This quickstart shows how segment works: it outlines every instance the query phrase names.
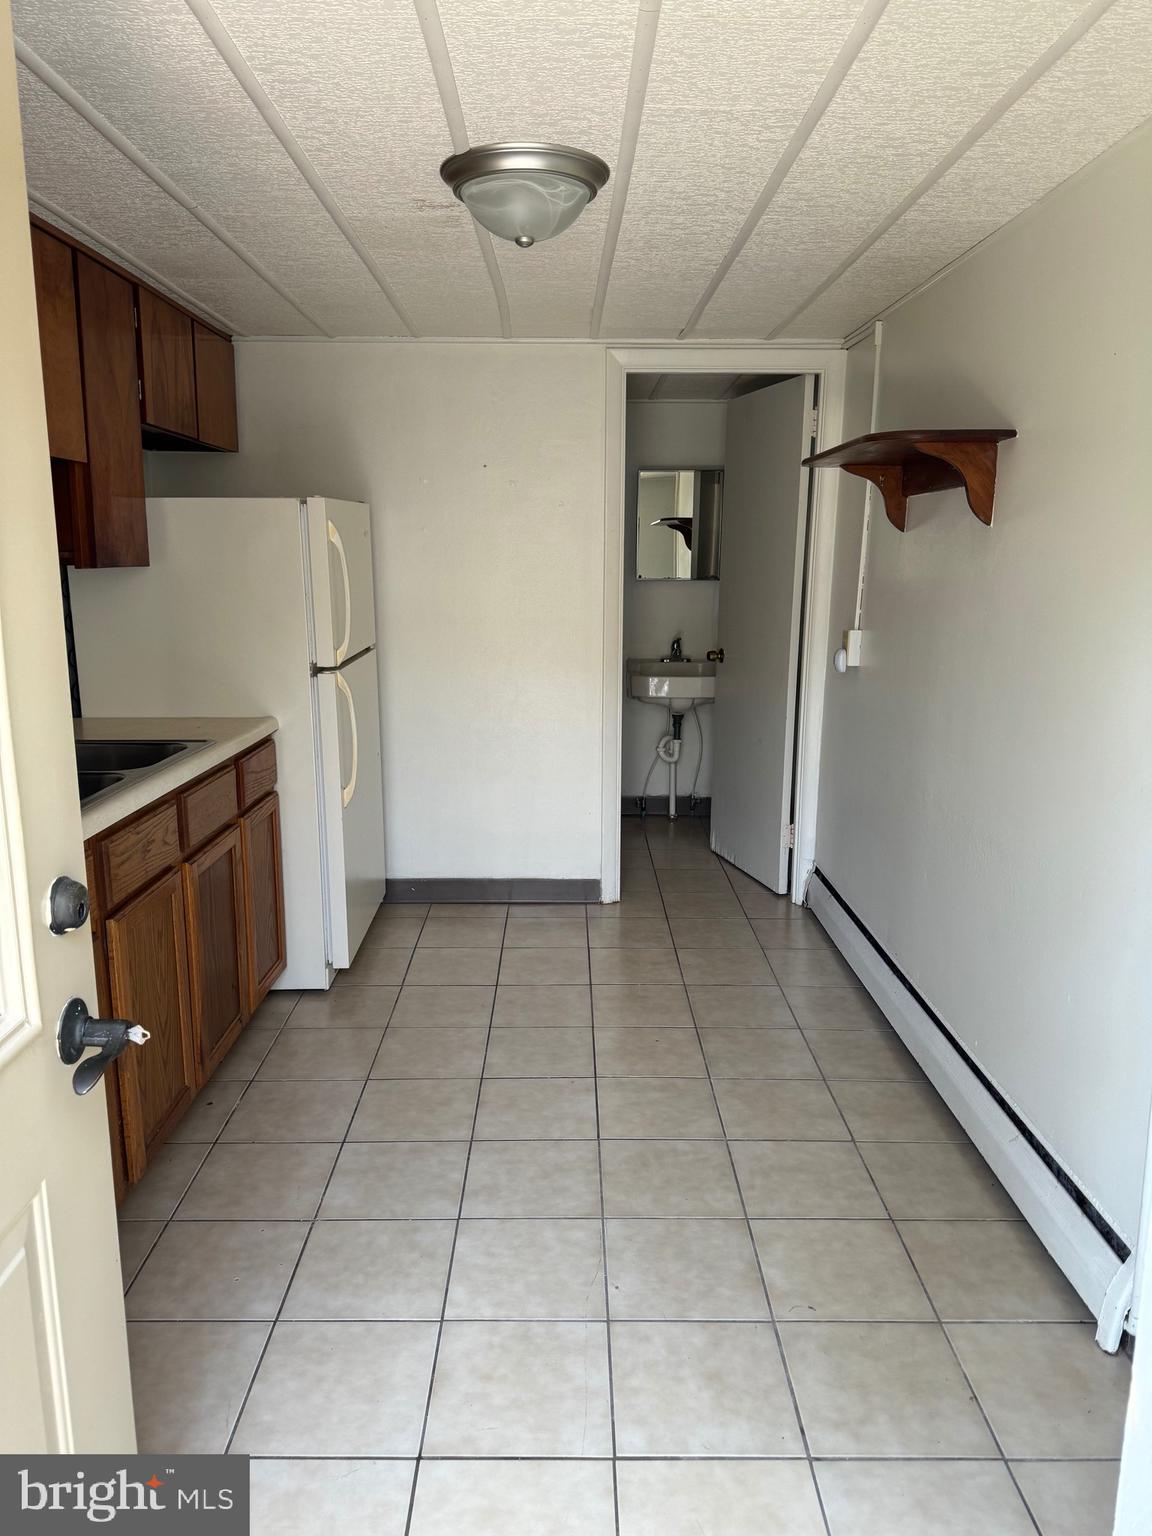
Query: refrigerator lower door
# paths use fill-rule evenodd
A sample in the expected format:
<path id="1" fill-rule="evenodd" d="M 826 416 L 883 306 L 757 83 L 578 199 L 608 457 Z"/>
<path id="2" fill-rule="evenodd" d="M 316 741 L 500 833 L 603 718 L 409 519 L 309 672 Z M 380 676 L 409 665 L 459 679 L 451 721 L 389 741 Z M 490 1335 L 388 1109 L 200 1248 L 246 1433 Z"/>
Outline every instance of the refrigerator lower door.
<path id="1" fill-rule="evenodd" d="M 370 651 L 337 672 L 323 673 L 315 679 L 319 727 L 318 744 L 322 790 L 328 957 L 335 969 L 350 966 L 385 894 L 384 821 L 377 653 Z"/>

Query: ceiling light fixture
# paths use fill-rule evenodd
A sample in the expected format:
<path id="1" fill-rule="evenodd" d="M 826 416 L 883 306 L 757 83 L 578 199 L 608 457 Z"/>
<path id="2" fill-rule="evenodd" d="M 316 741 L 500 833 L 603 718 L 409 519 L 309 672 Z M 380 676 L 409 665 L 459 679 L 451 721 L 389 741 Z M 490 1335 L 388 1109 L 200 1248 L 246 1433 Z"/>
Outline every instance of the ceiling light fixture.
<path id="1" fill-rule="evenodd" d="M 609 179 L 610 167 L 596 155 L 565 146 L 539 143 L 502 143 L 473 147 L 446 159 L 439 169 L 443 179 L 482 227 L 524 249 L 553 237 L 569 227 Z"/>

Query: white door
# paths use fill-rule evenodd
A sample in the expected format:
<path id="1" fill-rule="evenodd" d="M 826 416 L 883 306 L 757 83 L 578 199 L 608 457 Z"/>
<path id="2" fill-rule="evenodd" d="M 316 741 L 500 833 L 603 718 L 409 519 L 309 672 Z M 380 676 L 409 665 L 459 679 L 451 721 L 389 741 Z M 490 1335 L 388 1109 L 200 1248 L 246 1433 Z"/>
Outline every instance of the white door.
<path id="1" fill-rule="evenodd" d="M 337 969 L 349 967 L 385 894 L 382 752 L 371 533 L 367 505 L 324 498 L 308 498 L 306 513 L 312 570 L 316 666 L 321 669 L 315 682 L 325 859 L 328 959 Z"/>
<path id="2" fill-rule="evenodd" d="M 800 462 L 810 450 L 814 380 L 802 375 L 734 400 L 728 406 L 719 595 L 718 642 L 725 659 L 717 665 L 711 822 L 713 850 L 776 892 L 787 893 L 789 856 L 787 831 L 790 819 L 802 585 L 809 473 Z"/>
<path id="3" fill-rule="evenodd" d="M 86 928 L 55 938 L 45 923 L 45 898 L 56 874 L 85 877 L 72 732 L 12 40 L 7 0 L 0 0 L 0 333 L 4 360 L 0 380 L 0 1453 L 127 1451 L 135 1450 L 106 1108 L 102 1085 L 80 1098 L 56 1052 L 56 1021 L 70 996 L 96 1003 L 91 931 Z"/>

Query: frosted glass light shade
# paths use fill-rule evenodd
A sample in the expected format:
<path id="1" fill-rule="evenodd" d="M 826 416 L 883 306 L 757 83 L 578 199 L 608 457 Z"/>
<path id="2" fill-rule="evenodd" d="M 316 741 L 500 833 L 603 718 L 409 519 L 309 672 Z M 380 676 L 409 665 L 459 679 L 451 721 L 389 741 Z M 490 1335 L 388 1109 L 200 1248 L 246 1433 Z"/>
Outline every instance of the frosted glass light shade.
<path id="1" fill-rule="evenodd" d="M 607 182 L 611 173 L 608 164 L 594 154 L 564 145 L 512 142 L 471 147 L 449 157 L 440 167 L 440 176 L 483 228 L 524 248 L 553 237 L 569 227 Z"/>
<path id="2" fill-rule="evenodd" d="M 550 239 L 570 227 L 588 203 L 591 190 L 588 185 L 572 177 L 545 171 L 501 171 L 468 180 L 460 186 L 459 195 L 477 222 L 496 236 L 525 245 Z"/>

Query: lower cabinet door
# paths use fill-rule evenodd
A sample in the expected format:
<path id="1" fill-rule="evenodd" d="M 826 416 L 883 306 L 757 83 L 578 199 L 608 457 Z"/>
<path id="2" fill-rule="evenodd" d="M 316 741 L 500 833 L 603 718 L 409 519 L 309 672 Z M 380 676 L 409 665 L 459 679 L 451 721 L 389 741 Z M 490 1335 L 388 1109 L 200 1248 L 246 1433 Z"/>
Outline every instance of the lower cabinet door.
<path id="1" fill-rule="evenodd" d="M 230 1048 L 249 1017 L 243 871 L 240 830 L 234 825 L 183 865 L 192 1025 L 201 1082 L 207 1078 Z"/>
<path id="2" fill-rule="evenodd" d="M 245 923 L 248 951 L 249 1006 L 254 1011 L 286 964 L 283 884 L 278 796 L 273 792 L 240 819 L 244 876 Z"/>
<path id="3" fill-rule="evenodd" d="M 191 1103 L 198 1081 L 192 1034 L 188 976 L 184 889 L 181 870 L 175 870 L 152 885 L 106 921 L 111 999 L 115 1016 L 135 1022 L 151 1033 L 143 1047 L 129 1046 L 119 1059 L 120 1103 L 129 1179 L 134 1181 L 142 1175 L 151 1154 Z"/>

